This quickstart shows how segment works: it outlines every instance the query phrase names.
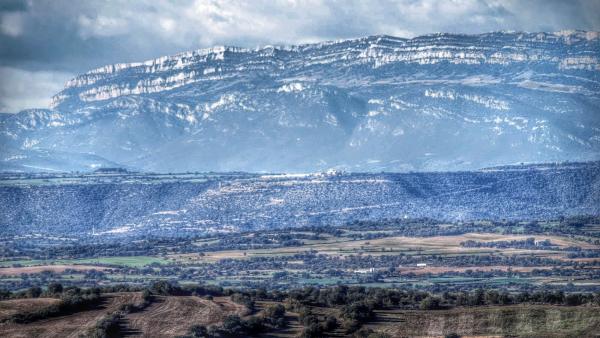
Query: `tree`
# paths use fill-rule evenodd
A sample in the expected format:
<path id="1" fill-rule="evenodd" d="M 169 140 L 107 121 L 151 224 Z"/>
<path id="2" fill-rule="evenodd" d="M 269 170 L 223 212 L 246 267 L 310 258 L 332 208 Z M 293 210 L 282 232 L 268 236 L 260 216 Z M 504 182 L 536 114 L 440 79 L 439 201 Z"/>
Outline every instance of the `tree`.
<path id="1" fill-rule="evenodd" d="M 262 318 L 261 318 L 254 316 L 245 321 L 242 321 L 243 328 L 245 332 L 251 335 L 253 335 L 259 333 L 263 331 L 265 327 L 264 326 Z"/>
<path id="2" fill-rule="evenodd" d="M 42 294 L 42 290 L 41 288 L 37 286 L 33 286 L 27 290 L 26 295 L 29 298 L 37 298 Z"/>
<path id="3" fill-rule="evenodd" d="M 374 314 L 371 308 L 363 302 L 355 302 L 351 304 L 342 308 L 342 315 L 343 317 L 351 320 L 355 320 L 361 323 L 365 322 L 372 318 L 373 318 Z"/>
<path id="4" fill-rule="evenodd" d="M 242 323 L 241 318 L 237 315 L 229 315 L 231 316 L 227 316 L 223 322 L 222 326 L 225 332 L 234 334 L 240 332 L 242 329 Z"/>
<path id="5" fill-rule="evenodd" d="M 419 306 L 421 310 L 437 310 L 441 308 L 440 303 L 440 299 L 436 297 L 430 296 L 427 297 L 421 301 Z"/>
<path id="6" fill-rule="evenodd" d="M 151 285 L 150 290 L 153 294 L 164 295 L 170 295 L 174 293 L 174 287 L 169 282 L 165 281 L 156 281 Z"/>
<path id="7" fill-rule="evenodd" d="M 338 326 L 338 322 L 336 318 L 332 316 L 327 316 L 326 321 L 325 319 L 324 327 L 325 331 L 331 331 L 335 330 Z"/>
<path id="8" fill-rule="evenodd" d="M 208 337 L 209 335 L 208 330 L 205 326 L 201 325 L 195 325 L 190 328 L 189 333 L 192 337 L 197 338 L 201 338 Z"/>
<path id="9" fill-rule="evenodd" d="M 48 293 L 53 295 L 62 293 L 63 289 L 63 288 L 62 284 L 55 282 L 53 282 L 48 285 Z"/>
<path id="10" fill-rule="evenodd" d="M 11 294 L 12 293 L 8 290 L 4 289 L 0 289 L 0 300 L 6 299 L 10 298 Z"/>
<path id="11" fill-rule="evenodd" d="M 574 306 L 581 305 L 582 303 L 581 295 L 579 294 L 568 294 L 565 298 L 565 304 L 569 306 Z"/>
<path id="12" fill-rule="evenodd" d="M 272 305 L 266 308 L 263 313 L 263 317 L 265 318 L 265 321 L 277 327 L 284 327 L 286 323 L 285 320 L 285 307 L 280 304 L 275 304 L 277 305 Z"/>
<path id="13" fill-rule="evenodd" d="M 280 318 L 285 316 L 285 308 L 284 306 L 280 304 L 275 304 L 277 305 L 272 305 L 268 307 L 264 310 L 264 314 L 265 318 L 271 318 L 275 319 Z"/>
<path id="14" fill-rule="evenodd" d="M 246 306 L 249 310 L 249 311 L 253 312 L 255 308 L 255 303 L 253 299 L 248 295 L 239 293 L 233 293 L 235 294 L 231 295 L 231 300 L 236 303 Z"/>
<path id="15" fill-rule="evenodd" d="M 305 338 L 322 337 L 322 331 L 321 326 L 318 325 L 318 323 L 311 323 L 310 325 L 306 326 L 303 330 L 301 334 L 301 337 Z"/>
<path id="16" fill-rule="evenodd" d="M 469 300 L 469 305 L 474 306 L 479 306 L 484 304 L 484 292 L 482 289 L 478 289 L 470 295 Z"/>

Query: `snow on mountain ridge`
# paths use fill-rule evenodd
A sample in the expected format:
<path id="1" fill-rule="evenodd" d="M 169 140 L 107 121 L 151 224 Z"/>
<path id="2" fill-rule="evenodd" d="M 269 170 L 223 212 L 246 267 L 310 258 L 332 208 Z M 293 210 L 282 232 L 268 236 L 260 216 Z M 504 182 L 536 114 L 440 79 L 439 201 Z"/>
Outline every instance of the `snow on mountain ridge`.
<path id="1" fill-rule="evenodd" d="M 170 90 L 200 81 L 210 81 L 238 75 L 242 72 L 248 74 L 262 71 L 276 74 L 283 73 L 300 72 L 312 66 L 336 63 L 341 67 L 347 67 L 357 63 L 371 64 L 374 69 L 393 63 L 437 64 L 444 62 L 472 65 L 491 64 L 508 65 L 512 63 L 537 62 L 548 62 L 560 70 L 575 69 L 600 71 L 600 63 L 596 55 L 577 55 L 564 48 L 584 38 L 586 42 L 597 40 L 597 34 L 574 32 L 540 36 L 541 33 L 493 33 L 478 35 L 454 35 L 448 34 L 428 35 L 405 40 L 388 36 L 375 36 L 357 39 L 285 47 L 270 46 L 254 49 L 221 46 L 167 56 L 142 62 L 104 66 L 81 75 L 67 82 L 65 89 L 52 98 L 51 108 L 59 108 L 64 101 L 72 98 L 86 102 L 110 99 L 118 96 L 155 93 Z M 548 41 L 559 45 L 548 50 Z M 132 77 L 144 77 L 132 83 Z M 532 42 L 533 46 L 521 45 Z M 512 42 L 515 46 L 505 45 Z M 107 86 L 101 82 L 110 82 Z M 124 79 L 118 78 L 123 73 Z"/>

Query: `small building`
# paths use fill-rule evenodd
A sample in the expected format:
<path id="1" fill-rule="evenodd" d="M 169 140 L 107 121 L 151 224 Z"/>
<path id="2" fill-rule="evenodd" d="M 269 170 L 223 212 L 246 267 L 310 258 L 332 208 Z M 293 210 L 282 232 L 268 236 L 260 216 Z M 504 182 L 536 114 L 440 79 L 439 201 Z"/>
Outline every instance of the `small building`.
<path id="1" fill-rule="evenodd" d="M 369 273 L 373 273 L 375 272 L 375 268 L 370 268 L 366 269 L 359 269 L 352 271 L 355 273 L 359 273 L 364 274 Z"/>
<path id="2" fill-rule="evenodd" d="M 419 267 L 425 267 L 428 265 L 425 263 L 417 263 L 416 266 Z"/>

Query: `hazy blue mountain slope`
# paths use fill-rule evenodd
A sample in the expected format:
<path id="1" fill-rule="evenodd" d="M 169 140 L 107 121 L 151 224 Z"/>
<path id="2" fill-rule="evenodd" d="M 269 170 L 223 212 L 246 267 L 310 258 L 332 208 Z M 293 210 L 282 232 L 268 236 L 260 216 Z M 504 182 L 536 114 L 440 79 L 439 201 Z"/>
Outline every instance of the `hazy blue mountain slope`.
<path id="1" fill-rule="evenodd" d="M 409 39 L 379 36 L 350 40 L 286 47 L 269 47 L 253 50 L 230 47 L 220 47 L 179 54 L 139 63 L 110 65 L 83 74 L 68 82 L 63 90 L 54 97 L 52 110 L 28 110 L 0 121 L 1 166 L 6 169 L 41 167 L 35 152 L 63 152 L 83 154 L 74 169 L 104 166 L 111 162 L 144 170 L 165 171 L 228 171 L 233 170 L 291 172 L 321 170 L 334 167 L 355 171 L 430 170 L 470 169 L 507 163 L 573 160 L 596 160 L 600 158 L 600 39 L 598 33 L 577 31 L 556 33 L 494 33 L 478 35 L 437 34 Z M 68 162 L 55 168 L 70 168 Z"/>
<path id="2" fill-rule="evenodd" d="M 469 172 L 321 175 L 266 175 L 238 174 L 234 175 L 206 174 L 180 176 L 135 174 L 121 175 L 99 175 L 34 178 L 15 177 L 3 180 L 0 190 L 0 227 L 5 235 L 75 237 L 123 235 L 130 236 L 158 235 L 163 236 L 181 236 L 216 231 L 236 231 L 248 229 L 292 227 L 306 225 L 336 225 L 355 220 L 372 220 L 427 217 L 446 220 L 509 219 L 513 220 L 544 219 L 575 215 L 600 215 L 600 162 L 552 166 L 495 168 Z"/>

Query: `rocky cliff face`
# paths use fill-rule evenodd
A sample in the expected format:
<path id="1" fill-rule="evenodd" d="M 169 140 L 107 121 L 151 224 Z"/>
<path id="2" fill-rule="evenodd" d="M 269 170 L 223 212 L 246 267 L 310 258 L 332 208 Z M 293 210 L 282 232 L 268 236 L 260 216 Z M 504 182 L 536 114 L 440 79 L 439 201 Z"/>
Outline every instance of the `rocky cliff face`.
<path id="1" fill-rule="evenodd" d="M 508 163 L 599 159 L 600 152 L 600 38 L 598 33 L 576 31 L 555 33 L 494 33 L 478 35 L 438 34 L 409 39 L 385 36 L 285 47 L 266 47 L 254 50 L 230 47 L 218 47 L 179 54 L 139 63 L 109 65 L 83 74 L 68 82 L 63 90 L 55 96 L 50 110 L 29 110 L 0 121 L 2 167 L 9 170 L 46 169 L 70 170 L 112 165 L 120 165 L 155 171 L 213 170 L 274 171 L 316 171 L 334 167 L 352 171 L 469 169 Z"/>

